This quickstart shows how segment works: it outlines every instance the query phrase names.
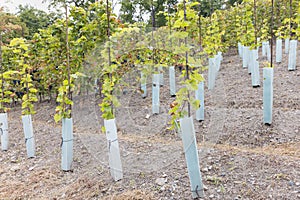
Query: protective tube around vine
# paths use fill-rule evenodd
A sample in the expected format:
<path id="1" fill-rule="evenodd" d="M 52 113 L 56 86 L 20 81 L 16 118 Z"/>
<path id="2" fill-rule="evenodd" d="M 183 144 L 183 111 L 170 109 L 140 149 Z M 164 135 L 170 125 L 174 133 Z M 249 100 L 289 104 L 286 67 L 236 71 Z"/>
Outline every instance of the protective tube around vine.
<path id="1" fill-rule="evenodd" d="M 265 41 L 263 42 L 262 43 L 262 55 L 263 57 L 267 57 L 267 59 L 270 63 L 271 60 L 271 56 L 270 45 L 269 41 Z"/>
<path id="2" fill-rule="evenodd" d="M 164 71 L 162 66 L 161 66 L 158 68 L 159 72 L 159 82 L 160 86 L 163 86 L 164 84 Z"/>
<path id="3" fill-rule="evenodd" d="M 297 40 L 290 40 L 289 51 L 288 69 L 290 71 L 296 70 L 296 61 L 297 53 L 296 55 L 297 51 Z"/>
<path id="4" fill-rule="evenodd" d="M 196 111 L 196 120 L 199 121 L 203 121 L 204 119 L 204 81 L 203 81 L 198 84 L 198 88 L 195 92 L 195 99 L 199 100 L 200 102 L 200 106 Z"/>
<path id="5" fill-rule="evenodd" d="M 249 52 L 248 63 L 247 70 L 248 68 L 248 74 L 251 74 L 252 72 L 253 64 L 256 59 L 255 58 L 255 49 L 250 50 L 247 52 Z"/>
<path id="6" fill-rule="evenodd" d="M 217 58 L 217 71 L 219 71 L 221 66 L 221 63 L 223 60 L 222 52 L 218 51 L 217 56 L 216 54 Z"/>
<path id="7" fill-rule="evenodd" d="M 25 138 L 25 142 L 27 154 L 28 159 L 29 158 L 33 158 L 35 155 L 35 143 L 33 131 L 33 127 L 31 115 L 26 115 L 22 116 L 23 129 Z"/>
<path id="8" fill-rule="evenodd" d="M 238 53 L 241 59 L 243 57 L 243 53 L 242 55 L 243 51 L 243 46 L 239 41 L 238 44 Z"/>
<path id="9" fill-rule="evenodd" d="M 253 70 L 251 74 L 252 82 L 252 86 L 255 87 L 259 87 L 260 85 L 260 79 L 259 66 L 259 62 L 256 60 L 255 59 L 253 66 Z"/>
<path id="10" fill-rule="evenodd" d="M 157 114 L 159 113 L 160 105 L 160 100 L 159 102 L 160 94 L 160 74 L 153 74 L 152 87 L 152 112 L 153 114 Z"/>
<path id="11" fill-rule="evenodd" d="M 287 38 L 285 40 L 285 54 L 288 54 L 289 52 L 289 46 L 290 40 L 291 39 Z"/>
<path id="12" fill-rule="evenodd" d="M 216 67 L 216 71 L 217 73 L 220 69 L 220 62 L 221 62 L 219 58 L 219 55 L 218 54 L 214 56 L 215 60 Z"/>
<path id="13" fill-rule="evenodd" d="M 271 61 L 271 48 L 269 42 L 268 43 L 266 46 L 267 54 L 267 59 L 270 63 Z"/>
<path id="14" fill-rule="evenodd" d="M 248 64 L 249 56 L 249 47 L 245 46 L 243 48 L 243 68 L 247 68 Z"/>
<path id="15" fill-rule="evenodd" d="M 271 125 L 272 121 L 272 116 L 273 98 L 273 68 L 264 68 L 263 71 L 263 120 L 264 124 L 266 124 Z"/>
<path id="16" fill-rule="evenodd" d="M 180 119 L 180 125 L 182 134 L 182 138 L 185 155 L 186 160 L 187 164 L 188 172 L 190 178 L 190 182 L 192 194 L 192 197 L 195 198 L 204 197 L 204 191 L 200 169 L 199 159 L 195 134 L 194 126 L 192 117 L 186 117 Z"/>
<path id="17" fill-rule="evenodd" d="M 63 118 L 62 121 L 62 144 L 61 142 L 62 154 L 61 167 L 63 171 L 70 171 L 73 159 L 73 123 L 72 118 Z"/>
<path id="18" fill-rule="evenodd" d="M 119 145 L 118 141 L 116 124 L 115 119 L 111 119 L 109 120 L 104 120 L 104 126 L 105 126 L 107 142 L 108 146 L 109 166 L 111 175 L 115 181 L 121 180 L 123 177 L 123 172 L 120 154 Z"/>
<path id="19" fill-rule="evenodd" d="M 250 63 L 249 61 L 248 73 L 251 74 L 252 74 L 254 69 L 255 63 L 256 60 L 257 62 L 258 58 L 258 54 L 259 48 L 255 49 L 252 49 L 251 52 L 251 59 L 250 57 L 248 58 L 252 60 L 251 61 Z"/>
<path id="20" fill-rule="evenodd" d="M 248 47 L 247 55 L 246 60 L 247 58 L 246 65 L 247 70 L 248 68 L 248 73 L 251 74 L 251 62 L 252 56 L 251 58 L 252 54 L 252 49 L 251 51 L 250 47 Z"/>
<path id="21" fill-rule="evenodd" d="M 277 39 L 276 42 L 276 63 L 281 63 L 282 61 L 282 39 Z"/>
<path id="22" fill-rule="evenodd" d="M 8 149 L 9 140 L 8 133 L 8 122 L 7 113 L 0 113 L 0 127 L 1 143 L 1 148 L 3 151 L 7 151 Z"/>
<path id="23" fill-rule="evenodd" d="M 170 93 L 171 97 L 175 97 L 176 95 L 176 85 L 175 74 L 175 70 L 174 66 L 170 66 L 172 67 L 169 67 L 169 79 L 170 89 Z"/>
<path id="24" fill-rule="evenodd" d="M 269 43 L 268 41 L 262 41 L 262 57 L 267 57 L 267 50 Z"/>

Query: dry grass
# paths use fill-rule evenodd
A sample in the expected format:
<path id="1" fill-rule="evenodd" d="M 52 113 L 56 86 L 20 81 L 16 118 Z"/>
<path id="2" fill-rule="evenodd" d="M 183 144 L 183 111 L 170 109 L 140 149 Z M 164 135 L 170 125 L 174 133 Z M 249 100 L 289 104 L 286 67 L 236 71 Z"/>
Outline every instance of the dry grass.
<path id="1" fill-rule="evenodd" d="M 153 200 L 154 198 L 152 194 L 145 191 L 139 190 L 130 190 L 123 193 L 124 194 L 110 196 L 105 198 L 105 200 Z"/>

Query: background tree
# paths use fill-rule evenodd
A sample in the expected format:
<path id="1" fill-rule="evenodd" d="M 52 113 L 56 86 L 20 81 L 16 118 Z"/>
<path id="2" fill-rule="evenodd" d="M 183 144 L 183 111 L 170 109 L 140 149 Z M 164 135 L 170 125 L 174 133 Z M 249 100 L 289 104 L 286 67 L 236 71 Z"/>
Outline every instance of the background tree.
<path id="1" fill-rule="evenodd" d="M 154 11 L 155 15 L 155 23 L 156 27 L 158 27 L 165 26 L 167 22 L 166 17 L 163 13 L 165 10 L 166 12 L 168 8 L 171 8 L 169 12 L 174 13 L 176 10 L 176 5 L 178 2 L 178 0 L 158 0 L 154 1 L 144 0 L 132 0 L 134 1 L 126 0 L 121 0 L 120 19 L 121 19 L 123 23 L 133 23 L 138 21 L 142 21 L 147 22 L 149 27 L 153 26 L 152 25 L 152 21 L 151 17 L 152 11 Z M 153 5 L 153 9 L 152 8 Z"/>
<path id="2" fill-rule="evenodd" d="M 199 2 L 200 4 L 200 6 L 196 7 L 193 8 L 199 11 L 202 16 L 207 17 L 209 17 L 214 11 L 219 10 L 223 10 L 228 9 L 232 6 L 237 4 L 241 4 L 242 2 L 242 0 L 227 0 L 229 1 L 223 0 L 190 0 L 193 2 Z"/>
<path id="3" fill-rule="evenodd" d="M 24 31 L 26 28 L 25 24 L 21 22 L 19 18 L 12 14 L 4 12 L 3 10 L 4 9 L 0 7 L 0 34 L 2 38 L 1 39 L 4 44 L 9 44 L 10 40 L 17 37 L 21 37 L 23 35 Z"/>
<path id="4" fill-rule="evenodd" d="M 127 0 L 122 0 L 121 3 L 120 15 L 119 16 L 122 21 L 122 22 L 129 23 L 134 23 L 136 22 L 135 18 L 135 14 L 137 14 L 137 10 L 135 6 L 135 1 Z"/>
<path id="5" fill-rule="evenodd" d="M 23 6 L 19 4 L 18 10 L 19 8 L 17 15 L 21 22 L 25 24 L 26 26 L 26 31 L 23 36 L 27 39 L 31 39 L 35 32 L 36 33 L 37 33 L 39 29 L 44 29 L 48 27 L 49 25 L 53 24 L 56 19 L 60 17 L 60 15 L 52 12 L 49 14 L 41 10 L 39 10 L 31 6 L 27 5 Z"/>

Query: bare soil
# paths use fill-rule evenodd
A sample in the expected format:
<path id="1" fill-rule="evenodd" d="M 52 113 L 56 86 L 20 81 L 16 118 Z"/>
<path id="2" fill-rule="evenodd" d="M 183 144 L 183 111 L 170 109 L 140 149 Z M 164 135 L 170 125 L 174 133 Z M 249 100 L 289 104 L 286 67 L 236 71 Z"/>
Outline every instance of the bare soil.
<path id="1" fill-rule="evenodd" d="M 0 151 L 0 199 L 119 199 L 124 200 L 177 199 L 191 199 L 190 186 L 181 139 L 176 132 L 167 130 L 170 117 L 168 113 L 169 105 L 175 99 L 169 96 L 168 78 L 166 69 L 165 84 L 161 89 L 161 114 L 151 115 L 151 84 L 148 85 L 148 97 L 143 99 L 139 93 L 130 89 L 118 95 L 123 106 L 117 109 L 116 116 L 124 179 L 115 183 L 109 173 L 106 137 L 101 131 L 102 120 L 98 105 L 99 101 L 93 94 L 75 97 L 73 113 L 74 125 L 74 160 L 71 172 L 64 172 L 60 169 L 61 153 L 61 125 L 55 123 L 53 119 L 55 104 L 43 103 L 36 105 L 37 114 L 33 116 L 33 123 L 36 146 L 36 158 L 27 159 L 21 119 L 21 108 L 15 107 L 9 114 L 9 123 L 10 145 L 8 151 Z M 253 88 L 251 84 L 251 76 L 242 67 L 242 63 L 234 50 L 224 55 L 221 68 L 218 74 L 215 88 L 211 91 L 205 90 L 205 120 L 201 122 L 194 121 L 198 145 L 200 163 L 205 191 L 205 199 L 280 199 L 295 200 L 300 199 L 300 71 L 287 71 L 288 56 L 284 54 L 282 63 L 274 65 L 274 92 L 273 123 L 269 126 L 263 124 L 262 79 L 262 69 L 265 59 L 260 57 L 261 87 Z M 207 71 L 203 74 L 207 78 Z"/>

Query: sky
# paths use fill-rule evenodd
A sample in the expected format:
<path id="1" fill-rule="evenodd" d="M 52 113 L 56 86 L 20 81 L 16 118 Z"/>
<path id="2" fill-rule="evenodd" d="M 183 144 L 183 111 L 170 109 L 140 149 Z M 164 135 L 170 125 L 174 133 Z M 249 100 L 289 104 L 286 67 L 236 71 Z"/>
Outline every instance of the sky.
<path id="1" fill-rule="evenodd" d="M 17 8 L 20 4 L 25 6 L 27 4 L 35 8 L 42 10 L 46 12 L 48 12 L 48 4 L 50 3 L 43 3 L 42 4 L 43 0 L 0 0 L 0 7 L 4 7 L 4 10 L 11 13 L 15 13 L 18 11 Z M 120 7 L 118 4 L 114 10 L 116 14 L 117 12 L 118 14 Z"/>
<path id="2" fill-rule="evenodd" d="M 48 4 L 46 3 L 42 3 L 43 0 L 0 0 L 0 6 L 5 8 L 3 9 L 11 13 L 16 13 L 18 5 L 25 5 L 27 4 L 32 6 L 38 9 L 43 10 L 47 12 L 48 10 Z"/>

